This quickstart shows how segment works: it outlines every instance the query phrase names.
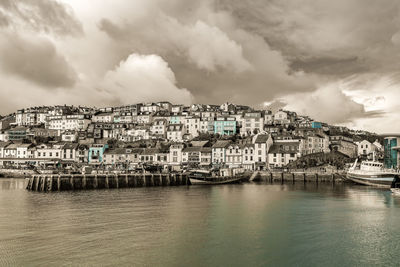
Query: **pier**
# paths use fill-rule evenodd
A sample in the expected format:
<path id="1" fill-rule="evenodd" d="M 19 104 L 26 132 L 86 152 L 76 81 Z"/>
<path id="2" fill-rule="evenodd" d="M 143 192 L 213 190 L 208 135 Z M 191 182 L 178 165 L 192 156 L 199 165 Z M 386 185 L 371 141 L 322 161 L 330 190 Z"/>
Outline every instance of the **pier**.
<path id="1" fill-rule="evenodd" d="M 91 174 L 87 175 L 79 174 L 69 175 L 65 174 L 59 175 L 47 175 L 49 174 L 33 175 L 28 179 L 26 189 L 32 191 L 47 192 L 56 191 L 79 190 L 110 189 L 144 187 L 159 186 L 170 186 L 191 185 L 186 173 L 161 173 L 155 174 L 147 173 L 145 174 Z M 266 172 L 258 171 L 249 176 L 249 181 L 259 182 L 282 183 L 335 183 L 343 181 L 343 174 L 337 173 L 333 173 L 329 174 L 325 173 L 275 172 Z"/>
<path id="2" fill-rule="evenodd" d="M 186 174 L 180 173 L 174 173 L 170 174 L 97 174 L 83 175 L 79 174 L 69 175 L 33 175 L 28 179 L 26 189 L 32 191 L 48 192 L 55 191 L 80 190 L 103 189 L 110 189 L 158 186 L 174 186 L 187 185 L 190 183 Z"/>

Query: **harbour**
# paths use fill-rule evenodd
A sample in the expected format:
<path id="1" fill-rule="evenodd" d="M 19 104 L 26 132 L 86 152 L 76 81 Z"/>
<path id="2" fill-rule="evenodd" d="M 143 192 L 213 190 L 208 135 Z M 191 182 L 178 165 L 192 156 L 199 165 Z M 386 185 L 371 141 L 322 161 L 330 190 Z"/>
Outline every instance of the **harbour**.
<path id="1" fill-rule="evenodd" d="M 104 266 L 148 265 L 157 266 L 197 265 L 201 263 L 208 266 L 294 266 L 381 265 L 392 266 L 398 263 L 395 256 L 399 248 L 397 227 L 400 216 L 400 198 L 392 195 L 389 190 L 343 183 L 309 182 L 281 183 L 277 175 L 274 183 L 264 180 L 252 183 L 234 184 L 214 186 L 182 186 L 121 188 L 117 189 L 64 191 L 53 194 L 36 193 L 25 190 L 25 179 L 0 179 L 0 234 L 1 253 L 0 266 L 77 265 L 91 266 L 100 263 Z"/>

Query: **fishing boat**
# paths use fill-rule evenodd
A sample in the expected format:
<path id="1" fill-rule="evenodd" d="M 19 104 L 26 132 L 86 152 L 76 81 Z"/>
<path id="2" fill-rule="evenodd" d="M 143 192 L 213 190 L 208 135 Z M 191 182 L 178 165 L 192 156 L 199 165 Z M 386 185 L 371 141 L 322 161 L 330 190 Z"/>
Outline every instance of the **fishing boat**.
<path id="1" fill-rule="evenodd" d="M 359 169 L 357 166 L 358 158 L 353 165 L 348 171 L 346 175 L 347 179 L 354 182 L 358 184 L 373 186 L 380 187 L 390 188 L 392 184 L 395 180 L 400 174 L 398 171 L 391 169 L 384 169 L 383 163 L 376 161 L 374 156 L 374 160 L 368 160 L 361 162 Z"/>
<path id="2" fill-rule="evenodd" d="M 218 175 L 220 174 L 215 172 L 204 170 L 190 170 L 188 176 L 191 185 L 214 185 L 225 184 L 238 183 L 245 180 L 249 177 L 246 173 L 239 173 L 229 176 Z"/>

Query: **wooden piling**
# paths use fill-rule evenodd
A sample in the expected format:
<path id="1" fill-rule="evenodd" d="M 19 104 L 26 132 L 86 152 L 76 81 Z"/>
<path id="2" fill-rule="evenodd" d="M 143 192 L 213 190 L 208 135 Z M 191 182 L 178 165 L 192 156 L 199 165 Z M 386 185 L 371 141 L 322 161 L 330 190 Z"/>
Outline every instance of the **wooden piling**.
<path id="1" fill-rule="evenodd" d="M 316 183 L 318 183 L 319 177 L 318 173 L 316 173 L 315 176 L 316 179 Z"/>

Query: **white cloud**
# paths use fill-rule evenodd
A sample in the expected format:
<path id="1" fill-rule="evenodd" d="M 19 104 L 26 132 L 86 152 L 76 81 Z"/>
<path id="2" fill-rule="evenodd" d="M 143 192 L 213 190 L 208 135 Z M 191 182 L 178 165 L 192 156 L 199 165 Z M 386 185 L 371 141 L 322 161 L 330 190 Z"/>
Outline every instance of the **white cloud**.
<path id="1" fill-rule="evenodd" d="M 132 54 L 124 61 L 120 62 L 119 66 L 114 70 L 108 72 L 105 76 L 103 81 L 99 87 L 103 89 L 113 101 L 120 104 L 124 104 L 165 100 L 174 103 L 179 103 L 190 104 L 192 101 L 192 96 L 189 91 L 185 89 L 181 89 L 176 86 L 176 80 L 173 71 L 169 68 L 167 63 L 159 56 L 155 55 L 146 55 Z"/>

